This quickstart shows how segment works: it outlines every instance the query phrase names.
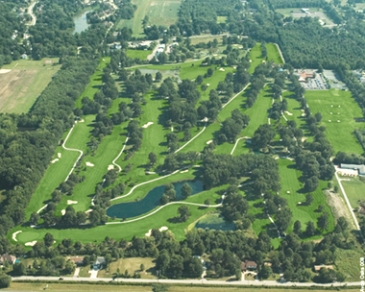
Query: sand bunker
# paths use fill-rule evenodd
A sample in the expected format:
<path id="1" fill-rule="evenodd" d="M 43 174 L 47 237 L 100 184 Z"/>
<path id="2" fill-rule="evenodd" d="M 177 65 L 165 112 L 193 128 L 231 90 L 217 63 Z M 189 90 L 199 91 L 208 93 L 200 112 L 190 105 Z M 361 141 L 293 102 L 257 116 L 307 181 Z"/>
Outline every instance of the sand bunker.
<path id="1" fill-rule="evenodd" d="M 207 82 L 206 86 L 210 86 L 209 82 L 208 84 Z"/>
<path id="2" fill-rule="evenodd" d="M 285 192 L 288 194 L 290 194 L 290 191 Z"/>
<path id="3" fill-rule="evenodd" d="M 142 128 L 147 128 L 154 123 L 152 122 L 148 122 L 148 123 L 142 126 Z"/>
<path id="4" fill-rule="evenodd" d="M 190 170 L 184 170 L 179 173 L 185 173 L 189 171 Z"/>
<path id="5" fill-rule="evenodd" d="M 146 237 L 150 237 L 152 233 L 152 229 L 148 229 L 150 230 L 145 234 Z"/>
<path id="6" fill-rule="evenodd" d="M 159 229 L 160 232 L 167 231 L 168 229 L 168 227 L 164 226 L 163 226 L 160 228 Z"/>
<path id="7" fill-rule="evenodd" d="M 25 246 L 33 246 L 37 243 L 36 239 L 35 241 L 27 242 L 26 241 Z"/>
<path id="8" fill-rule="evenodd" d="M 57 154 L 58 158 L 61 158 L 62 154 L 60 153 Z"/>
<path id="9" fill-rule="evenodd" d="M 225 69 L 224 68 L 220 68 L 219 71 L 225 71 Z"/>
<path id="10" fill-rule="evenodd" d="M 331 120 L 328 120 L 328 122 L 331 122 Z"/>
<path id="11" fill-rule="evenodd" d="M 214 140 L 210 140 L 206 142 L 207 145 L 211 144 L 213 141 Z"/>
<path id="12" fill-rule="evenodd" d="M 89 162 L 86 162 L 86 166 L 93 167 L 94 167 L 94 164 Z"/>
<path id="13" fill-rule="evenodd" d="M 294 115 L 290 112 L 288 111 L 287 111 L 285 111 L 286 114 L 290 116 Z"/>
<path id="14" fill-rule="evenodd" d="M 51 161 L 52 164 L 58 161 L 60 159 L 56 158 Z"/>
<path id="15" fill-rule="evenodd" d="M 341 120 L 337 120 L 338 124 L 340 121 Z"/>
<path id="16" fill-rule="evenodd" d="M 78 121 L 80 122 L 78 123 L 83 123 L 84 121 L 84 119 L 82 119 Z"/>
<path id="17" fill-rule="evenodd" d="M 0 74 L 5 74 L 10 72 L 12 70 L 10 69 L 0 69 Z"/>
<path id="18" fill-rule="evenodd" d="M 70 205 L 77 204 L 78 202 L 79 201 L 67 200 L 67 204 Z"/>
<path id="19" fill-rule="evenodd" d="M 12 238 L 16 243 L 18 241 L 16 237 L 18 234 L 22 232 L 22 230 L 20 230 L 15 232 L 12 234 Z"/>
<path id="20" fill-rule="evenodd" d="M 108 164 L 108 170 L 110 170 L 114 169 L 114 165 L 110 164 L 109 166 Z"/>
<path id="21" fill-rule="evenodd" d="M 333 107 L 333 105 L 330 106 Z"/>
<path id="22" fill-rule="evenodd" d="M 65 216 L 66 211 L 64 208 L 63 210 L 61 210 L 62 217 L 64 214 Z"/>
<path id="23" fill-rule="evenodd" d="M 85 211 L 86 214 L 90 213 L 91 211 L 92 213 L 92 209 L 87 209 L 89 210 Z"/>

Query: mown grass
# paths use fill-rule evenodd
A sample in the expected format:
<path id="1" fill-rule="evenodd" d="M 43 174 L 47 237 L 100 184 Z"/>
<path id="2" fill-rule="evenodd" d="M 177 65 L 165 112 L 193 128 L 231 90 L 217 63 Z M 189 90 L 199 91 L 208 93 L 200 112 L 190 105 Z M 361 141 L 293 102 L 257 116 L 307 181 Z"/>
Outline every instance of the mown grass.
<path id="1" fill-rule="evenodd" d="M 326 182 L 320 181 L 319 187 L 313 192 L 311 192 L 313 196 L 313 202 L 308 206 L 304 205 L 305 199 L 305 193 L 302 191 L 303 185 L 300 181 L 301 172 L 295 169 L 295 165 L 291 160 L 279 159 L 278 162 L 282 188 L 279 195 L 288 201 L 288 206 L 292 212 L 293 216 L 288 231 L 292 233 L 294 222 L 298 220 L 301 222 L 303 231 L 304 231 L 307 223 L 311 220 L 317 227 L 317 219 L 321 216 L 323 212 L 327 212 L 329 215 L 329 222 L 327 230 L 329 232 L 334 229 L 335 221 L 330 208 L 327 204 L 325 195 L 322 191 L 326 186 Z M 317 212 L 318 206 L 322 205 L 324 208 L 322 212 Z"/>
<path id="2" fill-rule="evenodd" d="M 95 94 L 100 88 L 102 84 L 102 80 L 103 70 L 107 65 L 110 61 L 110 57 L 103 57 L 100 61 L 99 65 L 94 73 L 90 78 L 90 82 L 89 83 L 82 94 L 80 95 L 76 101 L 75 106 L 77 108 L 81 108 L 82 106 L 82 102 L 81 102 L 84 97 L 88 97 L 93 100 Z"/>
<path id="3" fill-rule="evenodd" d="M 134 258 L 122 258 L 117 261 L 110 263 L 106 269 L 101 270 L 98 274 L 98 278 L 112 278 L 119 268 L 121 274 L 126 272 L 127 270 L 129 275 L 133 275 L 136 272 L 140 273 L 142 279 L 156 279 L 156 276 L 151 273 L 155 271 L 154 270 L 155 263 L 154 262 L 154 258 L 147 257 L 143 258 L 136 257 Z M 146 269 L 141 272 L 140 267 L 142 263 Z"/>
<path id="4" fill-rule="evenodd" d="M 178 10 L 180 6 L 180 1 L 166 0 L 133 0 L 132 4 L 136 5 L 137 8 L 132 19 L 128 20 L 123 19 L 117 24 L 117 28 L 127 27 L 132 29 L 134 37 L 143 37 L 144 35 L 142 24 L 142 20 L 143 20 L 145 16 L 148 16 L 150 22 L 146 25 L 153 25 L 160 26 L 160 25 L 168 27 L 173 24 L 176 23 Z"/>
<path id="5" fill-rule="evenodd" d="M 148 54 L 149 56 L 152 52 L 152 50 L 133 50 L 129 49 L 128 51 L 127 49 L 127 55 L 128 57 L 133 59 L 137 58 L 143 60 L 147 60 Z"/>
<path id="6" fill-rule="evenodd" d="M 250 55 L 251 65 L 248 71 L 249 71 L 250 74 L 254 73 L 255 68 L 262 63 L 263 59 L 262 54 L 261 43 L 257 43 L 250 51 Z"/>
<path id="7" fill-rule="evenodd" d="M 349 178 L 348 177 L 349 181 L 345 180 L 342 180 L 341 183 L 342 184 L 344 188 L 351 205 L 353 209 L 357 209 L 359 205 L 359 202 L 361 202 L 365 201 L 365 183 L 362 181 L 357 177 L 358 178 Z"/>
<path id="8" fill-rule="evenodd" d="M 323 118 L 320 125 L 326 127 L 326 135 L 328 139 L 333 147 L 335 152 L 341 151 L 358 154 L 363 154 L 364 152 L 362 147 L 357 140 L 354 133 L 355 129 L 365 129 L 364 124 L 361 122 L 363 117 L 360 107 L 358 105 L 352 97 L 350 92 L 332 89 L 330 90 L 308 90 L 305 95 L 312 113 L 313 114 L 320 112 Z"/>
<path id="9" fill-rule="evenodd" d="M 268 61 L 271 61 L 275 63 L 276 64 L 282 64 L 284 63 L 281 57 L 278 49 L 276 45 L 272 43 L 267 43 L 269 44 L 266 44 L 267 53 L 268 57 Z"/>

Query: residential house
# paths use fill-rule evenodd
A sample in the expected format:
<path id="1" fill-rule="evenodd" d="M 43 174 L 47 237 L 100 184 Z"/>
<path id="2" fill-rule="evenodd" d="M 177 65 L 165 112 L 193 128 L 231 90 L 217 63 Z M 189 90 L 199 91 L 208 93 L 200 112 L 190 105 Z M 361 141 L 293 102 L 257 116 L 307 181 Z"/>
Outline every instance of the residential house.
<path id="1" fill-rule="evenodd" d="M 69 260 L 75 264 L 77 266 L 81 266 L 85 263 L 83 262 L 84 260 L 84 256 L 76 256 L 72 257 L 69 257 Z"/>
<path id="2" fill-rule="evenodd" d="M 243 262 L 241 262 L 241 270 L 244 271 L 249 271 L 256 270 L 257 268 L 257 263 L 253 261 L 246 260 Z"/>
<path id="3" fill-rule="evenodd" d="M 357 164 L 343 164 L 343 162 L 340 166 L 341 168 L 346 169 L 351 169 L 358 170 L 358 174 L 361 176 L 365 175 L 365 165 L 361 164 L 363 165 Z"/>
<path id="4" fill-rule="evenodd" d="M 99 270 L 103 268 L 103 266 L 104 268 L 106 264 L 105 257 L 97 257 L 96 261 L 93 264 L 93 269 L 95 270 Z"/>
<path id="5" fill-rule="evenodd" d="M 314 270 L 315 272 L 319 272 L 322 268 L 326 269 L 330 269 L 333 270 L 333 266 L 331 265 L 314 265 Z"/>
<path id="6" fill-rule="evenodd" d="M 8 262 L 10 264 L 14 264 L 16 261 L 16 256 L 7 254 L 3 254 L 2 256 L 1 254 L 0 260 L 0 264 L 2 265 L 6 262 Z"/>

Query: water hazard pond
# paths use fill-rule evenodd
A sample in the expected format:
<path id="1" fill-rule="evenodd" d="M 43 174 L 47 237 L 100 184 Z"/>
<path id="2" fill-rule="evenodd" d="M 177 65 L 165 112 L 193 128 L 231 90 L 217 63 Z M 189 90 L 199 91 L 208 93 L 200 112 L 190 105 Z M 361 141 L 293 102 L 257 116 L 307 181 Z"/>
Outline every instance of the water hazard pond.
<path id="1" fill-rule="evenodd" d="M 163 194 L 166 186 L 162 185 L 151 189 L 144 198 L 138 201 L 132 202 L 122 203 L 114 205 L 107 209 L 106 213 L 109 217 L 124 218 L 130 218 L 139 216 L 149 212 L 150 211 L 161 205 L 160 200 Z M 203 191 L 203 183 L 199 180 L 192 181 L 184 181 L 173 183 L 174 188 L 176 192 L 176 200 L 182 200 L 181 192 L 182 184 L 187 183 L 192 187 L 192 194 L 196 194 Z"/>
<path id="2" fill-rule="evenodd" d="M 74 18 L 75 28 L 74 33 L 80 33 L 88 28 L 89 25 L 87 21 L 87 14 L 91 11 L 87 11 L 75 17 Z"/>

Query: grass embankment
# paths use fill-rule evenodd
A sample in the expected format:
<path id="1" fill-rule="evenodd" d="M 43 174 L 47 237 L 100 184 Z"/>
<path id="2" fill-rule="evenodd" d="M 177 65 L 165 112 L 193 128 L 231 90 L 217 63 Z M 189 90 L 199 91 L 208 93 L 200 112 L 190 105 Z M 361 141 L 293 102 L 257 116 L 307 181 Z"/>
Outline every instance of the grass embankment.
<path id="1" fill-rule="evenodd" d="M 51 65 L 59 63 L 57 58 L 48 58 L 37 61 L 31 60 L 18 60 L 6 65 L 2 66 L 2 74 L 0 74 L 0 112 L 7 113 L 14 113 L 19 114 L 28 112 L 36 100 L 52 79 L 52 78 L 62 66 L 60 65 Z M 48 64 L 48 61 L 53 63 Z"/>
<path id="2" fill-rule="evenodd" d="M 362 120 L 363 116 L 360 108 L 351 95 L 351 92 L 332 89 L 330 90 L 309 90 L 304 94 L 313 115 L 318 112 L 322 114 L 322 120 L 320 125 L 326 127 L 326 135 L 332 146 L 335 152 L 341 151 L 358 154 L 363 154 L 364 152 L 362 147 L 359 143 L 354 133 L 355 129 L 364 128 L 364 124 L 357 121 L 358 119 Z"/>

